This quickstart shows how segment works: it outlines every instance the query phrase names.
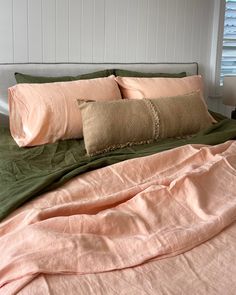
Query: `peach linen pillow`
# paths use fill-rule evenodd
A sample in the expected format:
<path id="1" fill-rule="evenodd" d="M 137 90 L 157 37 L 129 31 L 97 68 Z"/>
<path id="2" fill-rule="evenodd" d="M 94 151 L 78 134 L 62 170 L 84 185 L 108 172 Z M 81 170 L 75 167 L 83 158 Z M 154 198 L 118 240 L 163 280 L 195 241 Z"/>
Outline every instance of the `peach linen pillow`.
<path id="1" fill-rule="evenodd" d="M 64 82 L 60 82 L 40 84 L 18 84 L 8 89 L 10 126 L 11 134 L 19 146 L 33 146 L 48 143 L 52 143 L 60 139 L 80 138 L 83 136 L 82 129 L 82 122 L 80 110 L 77 103 L 77 99 L 88 100 L 96 100 L 101 101 L 121 99 L 121 94 L 113 75 L 105 78 L 100 78 L 88 80 L 83 80 Z"/>
<path id="2" fill-rule="evenodd" d="M 134 99 L 140 99 L 147 98 L 151 99 L 153 98 L 177 96 L 182 95 L 196 91 L 200 90 L 203 94 L 203 86 L 202 77 L 199 75 L 193 75 L 195 76 L 190 76 L 182 78 L 165 78 L 161 77 L 155 78 L 146 78 L 124 77 L 116 77 L 115 79 L 119 85 L 123 98 Z"/>
<path id="3" fill-rule="evenodd" d="M 203 95 L 203 83 L 201 75 L 194 75 L 181 78 L 165 78 L 161 77 L 155 78 L 146 78 L 124 77 L 116 77 L 115 79 L 119 85 L 121 92 L 123 98 L 128 99 L 141 99 L 146 98 L 150 99 L 177 96 L 183 95 L 200 90 L 200 97 L 206 106 L 207 108 Z M 209 116 L 214 124 L 216 121 L 209 113 Z"/>

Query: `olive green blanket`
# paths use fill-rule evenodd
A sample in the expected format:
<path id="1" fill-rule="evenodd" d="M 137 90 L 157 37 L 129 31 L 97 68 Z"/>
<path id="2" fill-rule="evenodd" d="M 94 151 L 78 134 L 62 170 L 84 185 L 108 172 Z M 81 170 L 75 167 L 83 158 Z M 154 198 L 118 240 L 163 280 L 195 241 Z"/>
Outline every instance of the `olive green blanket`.
<path id="1" fill-rule="evenodd" d="M 145 156 L 187 144 L 207 144 L 211 145 L 218 144 L 231 139 L 236 139 L 236 120 L 227 119 L 217 114 L 212 114 L 219 122 L 210 128 L 198 133 L 191 137 L 183 139 L 172 139 L 162 140 L 152 144 L 148 144 L 124 148 L 98 156 L 90 157 L 86 155 L 83 140 L 68 140 L 31 148 L 19 148 L 11 137 L 9 131 L 5 129 L 0 129 L 0 221 L 18 207 L 27 201 L 47 191 L 57 187 L 64 183 L 73 177 L 82 173 L 109 165 L 132 158 Z"/>

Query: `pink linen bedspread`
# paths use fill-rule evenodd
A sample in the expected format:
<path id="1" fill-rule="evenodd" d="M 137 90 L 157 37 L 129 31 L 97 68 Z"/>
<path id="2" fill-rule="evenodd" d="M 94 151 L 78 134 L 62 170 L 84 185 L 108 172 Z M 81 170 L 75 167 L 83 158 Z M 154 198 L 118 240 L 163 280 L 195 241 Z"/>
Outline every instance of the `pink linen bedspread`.
<path id="1" fill-rule="evenodd" d="M 24 294 L 38 294 L 40 284 L 48 276 L 60 279 L 70 274 L 75 280 L 97 276 L 115 276 L 118 271 L 127 274 L 127 281 L 132 280 L 132 269 L 144 268 L 151 273 L 154 263 L 176 259 L 177 255 L 188 251 L 217 235 L 236 220 L 236 142 L 230 141 L 223 144 L 211 147 L 200 145 L 189 145 L 146 157 L 126 161 L 78 176 L 60 188 L 43 195 L 20 208 L 0 225 L 0 294 L 13 294 L 21 289 Z M 93 288 L 93 293 L 90 293 L 91 286 L 84 287 L 80 294 L 100 294 L 99 279 Z M 166 278 L 172 272 L 165 271 Z M 47 294 L 55 294 L 50 289 Z M 32 283 L 34 287 L 27 289 Z M 235 236 L 235 231 L 229 236 Z M 159 294 L 154 290 L 152 294 Z"/>

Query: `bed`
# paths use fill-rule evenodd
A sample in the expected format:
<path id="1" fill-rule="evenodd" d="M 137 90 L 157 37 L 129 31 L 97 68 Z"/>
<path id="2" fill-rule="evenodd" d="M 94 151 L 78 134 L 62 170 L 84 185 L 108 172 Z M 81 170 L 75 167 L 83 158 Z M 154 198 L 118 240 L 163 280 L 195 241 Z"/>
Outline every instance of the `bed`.
<path id="1" fill-rule="evenodd" d="M 17 105 L 10 103 L 10 115 L 11 133 L 9 129 L 8 104 L 8 94 L 19 98 L 19 93 L 39 93 L 48 83 L 52 92 L 54 85 L 64 86 L 74 82 L 52 82 L 31 84 L 26 82 L 30 75 L 43 77 L 54 76 L 86 75 L 92 72 L 119 69 L 119 74 L 130 71 L 150 75 L 153 84 L 154 73 L 178 74 L 185 72 L 187 77 L 162 77 L 156 82 L 161 83 L 194 77 L 198 77 L 198 63 L 138 64 L 0 64 L 0 278 L 0 294 L 201 294 L 235 294 L 236 286 L 236 192 L 236 121 L 212 112 L 206 114 L 204 103 L 200 103 L 205 117 L 196 117 L 192 113 L 192 122 L 188 128 L 198 124 L 198 118 L 205 118 L 208 123 L 197 132 L 179 136 L 164 136 L 161 131 L 163 118 L 160 109 L 164 110 L 168 100 L 156 102 L 156 96 L 148 103 L 130 98 L 123 109 L 123 98 L 114 102 L 90 102 L 91 98 L 81 97 L 87 101 L 81 103 L 78 93 L 78 108 L 82 113 L 83 129 L 81 138 L 70 138 L 67 133 L 75 131 L 66 129 L 63 136 L 58 118 L 46 122 L 57 124 L 57 129 L 44 129 L 34 136 L 35 129 L 30 129 L 42 123 L 35 113 L 21 134 L 16 134 L 21 126 L 14 127 L 15 121 L 25 115 L 16 111 Z M 112 130 L 119 136 L 108 139 L 115 141 L 109 149 L 103 144 L 107 139 L 97 126 L 107 123 L 107 108 L 119 106 L 119 114 L 115 110 L 109 118 L 115 122 Z M 154 131 L 131 145 L 129 137 L 127 144 L 117 143 L 120 138 L 153 127 Z M 114 78 L 121 93 L 125 83 L 143 83 L 143 76 L 129 80 L 129 75 L 122 75 L 126 78 Z M 129 115 L 140 109 L 139 120 L 128 124 L 120 114 L 128 110 Z M 106 110 L 101 117 L 106 119 L 97 121 L 98 116 L 90 112 L 97 106 Z M 146 106 L 148 113 L 153 112 L 154 121 L 146 121 L 146 114 L 140 114 Z M 16 85 L 14 72 L 25 73 L 21 77 L 23 82 Z M 34 110 L 42 112 L 43 108 L 36 100 Z M 92 77 L 91 82 L 84 76 L 85 84 L 101 79 Z M 174 125 L 181 121 L 183 116 L 176 116 Z M 132 95 L 129 84 L 124 95 Z M 27 115 L 30 111 L 31 100 L 26 105 Z M 62 115 L 59 121 L 70 120 L 67 116 Z M 39 135 L 48 133 L 47 142 Z M 51 132 L 57 130 L 57 137 L 51 137 Z M 173 114 L 173 99 L 169 109 Z M 54 111 L 47 116 L 57 114 L 54 104 Z M 23 110 L 25 101 L 20 101 Z M 78 91 L 85 86 L 79 84 Z M 176 108 L 179 102 L 175 98 Z M 99 96 L 99 89 L 94 92 Z"/>

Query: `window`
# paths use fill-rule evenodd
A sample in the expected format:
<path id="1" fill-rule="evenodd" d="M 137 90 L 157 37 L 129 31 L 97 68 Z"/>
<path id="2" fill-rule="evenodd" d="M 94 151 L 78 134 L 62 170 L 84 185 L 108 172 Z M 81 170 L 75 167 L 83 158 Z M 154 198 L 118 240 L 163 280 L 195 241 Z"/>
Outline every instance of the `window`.
<path id="1" fill-rule="evenodd" d="M 221 67 L 221 74 L 220 81 L 221 79 L 221 84 L 222 86 L 223 76 L 226 75 L 236 75 L 236 0 L 226 0 L 225 3 L 225 16 L 224 23 L 223 44 L 222 52 Z"/>

